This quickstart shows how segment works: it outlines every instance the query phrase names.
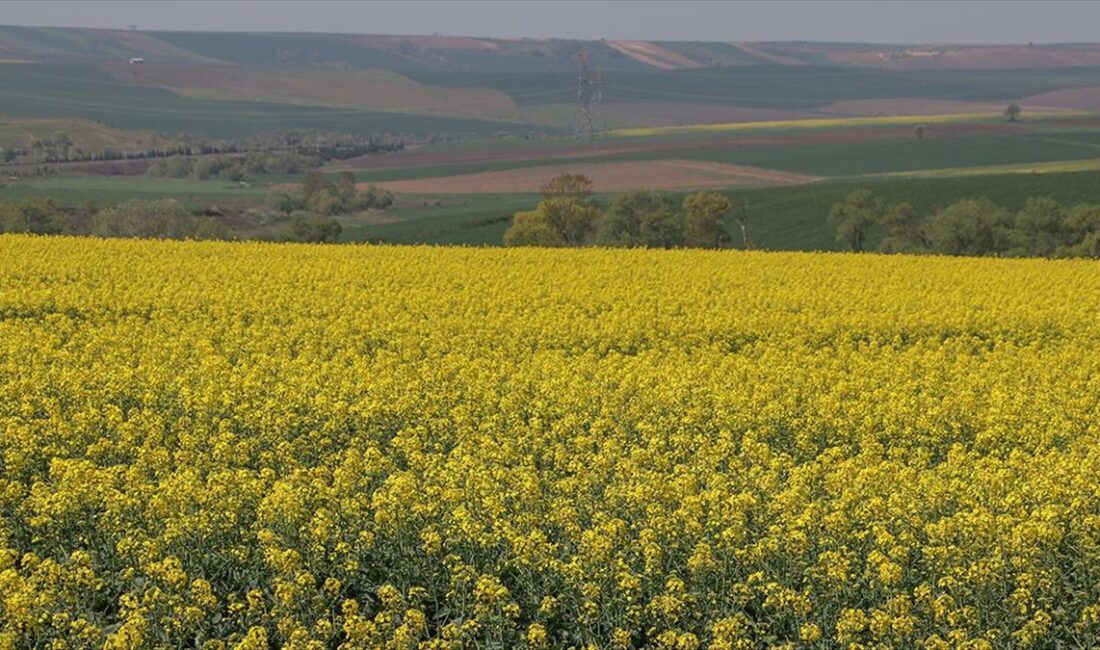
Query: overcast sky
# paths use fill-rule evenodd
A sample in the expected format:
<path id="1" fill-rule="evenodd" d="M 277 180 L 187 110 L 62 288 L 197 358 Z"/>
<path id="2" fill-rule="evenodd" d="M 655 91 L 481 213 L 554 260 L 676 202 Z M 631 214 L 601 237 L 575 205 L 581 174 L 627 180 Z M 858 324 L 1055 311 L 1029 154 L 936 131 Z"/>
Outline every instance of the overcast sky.
<path id="1" fill-rule="evenodd" d="M 140 29 L 252 31 L 307 31 L 402 34 L 443 34 L 476 36 L 694 40 L 812 40 L 896 43 L 1038 43 L 1100 40 L 1100 1 L 968 1 L 946 2 L 916 1 L 709 2 L 571 1 L 431 1 L 369 2 L 248 0 L 239 2 L 194 0 L 177 2 L 0 0 L 0 24 L 123 28 L 133 23 Z"/>

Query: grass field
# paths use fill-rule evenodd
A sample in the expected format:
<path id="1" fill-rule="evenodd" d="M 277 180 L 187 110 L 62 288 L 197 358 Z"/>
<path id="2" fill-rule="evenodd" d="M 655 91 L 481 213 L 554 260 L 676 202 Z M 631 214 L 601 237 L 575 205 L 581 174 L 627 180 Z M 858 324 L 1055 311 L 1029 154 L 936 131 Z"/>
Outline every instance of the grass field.
<path id="1" fill-rule="evenodd" d="M 16 200 L 29 197 L 53 197 L 64 204 L 76 205 L 88 202 L 111 204 L 134 198 L 150 200 L 164 197 L 176 199 L 192 205 L 238 205 L 253 204 L 263 201 L 268 189 L 261 183 L 247 188 L 236 182 L 220 180 L 165 179 L 142 176 L 122 177 L 76 176 L 10 181 L 2 190 L 2 200 Z"/>

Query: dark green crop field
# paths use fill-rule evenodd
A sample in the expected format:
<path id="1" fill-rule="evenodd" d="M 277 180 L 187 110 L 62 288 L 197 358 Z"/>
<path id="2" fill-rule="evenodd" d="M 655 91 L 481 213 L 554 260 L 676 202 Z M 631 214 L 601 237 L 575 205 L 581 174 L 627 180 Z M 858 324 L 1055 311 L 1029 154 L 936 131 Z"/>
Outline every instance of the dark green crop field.
<path id="1" fill-rule="evenodd" d="M 653 70 L 621 71 L 605 76 L 604 102 L 634 101 L 712 104 L 759 108 L 792 109 L 811 109 L 835 102 L 858 99 L 919 97 L 971 101 L 1005 101 L 1060 88 L 1100 84 L 1100 67 L 1003 70 L 880 70 L 831 66 L 753 65 L 664 71 Z M 567 72 L 466 72 L 422 70 L 407 73 L 415 80 L 436 85 L 487 87 L 508 93 L 520 105 L 573 102 L 576 91 L 576 73 Z"/>
<path id="2" fill-rule="evenodd" d="M 182 97 L 166 89 L 125 84 L 115 80 L 95 64 L 0 64 L 0 113 L 16 117 L 77 117 L 99 121 L 114 127 L 151 130 L 169 134 L 186 133 L 219 138 L 233 138 L 290 128 L 310 128 L 330 132 L 372 134 L 467 134 L 485 137 L 502 131 L 529 132 L 533 127 L 516 123 L 335 108 L 252 102 L 215 101 Z"/>

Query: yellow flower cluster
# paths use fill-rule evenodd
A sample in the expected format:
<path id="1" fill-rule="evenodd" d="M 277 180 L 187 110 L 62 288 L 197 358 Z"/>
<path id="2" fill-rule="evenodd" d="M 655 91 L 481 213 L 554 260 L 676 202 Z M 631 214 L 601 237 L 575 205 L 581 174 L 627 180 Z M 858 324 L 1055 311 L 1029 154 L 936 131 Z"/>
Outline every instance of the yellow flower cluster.
<path id="1" fill-rule="evenodd" d="M 511 250 L 121 241 L 2 236 L 0 248 L 0 648 L 665 648 L 678 650 L 777 647 L 909 648 L 1089 647 L 1100 632 L 1100 270 L 1095 262 L 684 251 Z"/>

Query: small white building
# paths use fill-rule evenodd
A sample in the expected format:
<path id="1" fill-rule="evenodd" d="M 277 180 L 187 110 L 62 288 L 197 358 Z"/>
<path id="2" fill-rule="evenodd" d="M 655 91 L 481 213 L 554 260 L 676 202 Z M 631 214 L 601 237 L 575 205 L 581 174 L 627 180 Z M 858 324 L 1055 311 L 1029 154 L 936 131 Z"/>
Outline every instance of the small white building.
<path id="1" fill-rule="evenodd" d="M 143 64 L 145 63 L 145 59 L 141 57 L 135 57 L 129 59 L 129 63 L 132 64 Z"/>

